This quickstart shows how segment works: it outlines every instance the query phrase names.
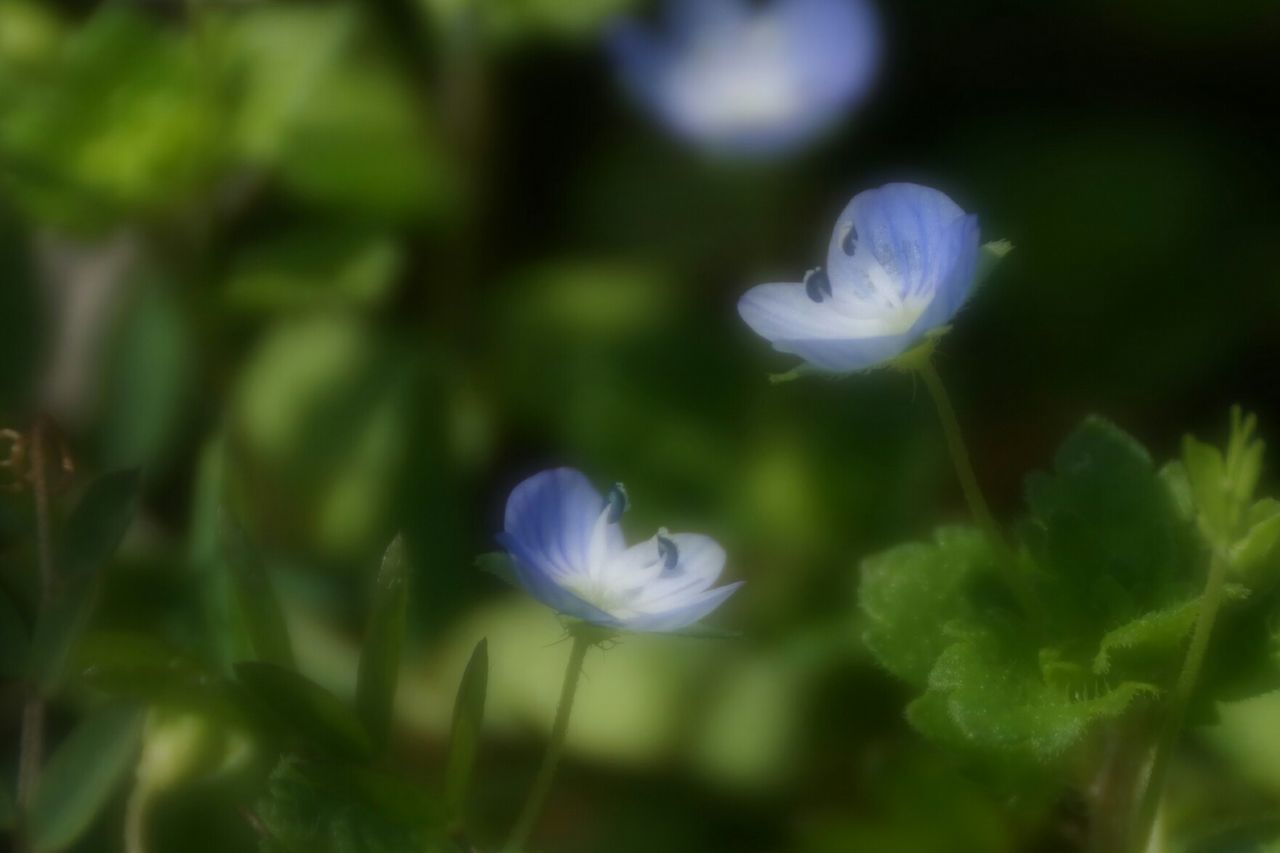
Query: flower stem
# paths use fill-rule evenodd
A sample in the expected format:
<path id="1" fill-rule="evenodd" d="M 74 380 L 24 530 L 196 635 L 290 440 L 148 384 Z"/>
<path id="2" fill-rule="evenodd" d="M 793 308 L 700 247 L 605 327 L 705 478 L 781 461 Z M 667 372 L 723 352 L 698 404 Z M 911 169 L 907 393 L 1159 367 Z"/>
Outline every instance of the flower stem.
<path id="1" fill-rule="evenodd" d="M 1000 565 L 1008 583 L 1027 615 L 1036 618 L 1041 611 L 1033 590 L 1004 539 L 992 515 L 973 468 L 970 456 L 955 412 L 942 380 L 930 358 L 925 357 L 913 366 L 923 381 L 933 399 L 952 461 L 959 481 L 973 518 L 996 551 Z"/>
<path id="2" fill-rule="evenodd" d="M 1135 849 L 1145 849 L 1151 834 L 1164 788 L 1169 766 L 1183 726 L 1187 709 L 1199 677 L 1215 621 L 1222 602 L 1228 566 L 1227 560 L 1215 550 L 1210 562 L 1209 572 L 1190 643 L 1155 750 L 1138 811 L 1134 837 Z"/>
<path id="3" fill-rule="evenodd" d="M 48 608 L 56 588 L 56 578 L 53 560 L 46 461 L 45 426 L 43 418 L 38 418 L 33 428 L 31 440 L 31 480 L 34 497 L 40 594 L 38 616 Z M 33 683 L 27 687 L 29 692 L 23 708 L 20 732 L 16 797 L 18 807 L 24 813 L 29 806 L 38 780 L 43 754 L 45 701 L 37 686 Z M 26 849 L 26 842 L 23 838 L 20 849 Z M 26 833 L 19 833 L 20 838 Z"/>
<path id="4" fill-rule="evenodd" d="M 574 642 L 566 670 L 558 707 L 547 748 L 525 804 L 504 848 L 509 853 L 515 853 L 523 848 L 543 808 L 561 755 L 583 662 L 592 640 L 584 634 L 578 633 L 574 635 Z"/>

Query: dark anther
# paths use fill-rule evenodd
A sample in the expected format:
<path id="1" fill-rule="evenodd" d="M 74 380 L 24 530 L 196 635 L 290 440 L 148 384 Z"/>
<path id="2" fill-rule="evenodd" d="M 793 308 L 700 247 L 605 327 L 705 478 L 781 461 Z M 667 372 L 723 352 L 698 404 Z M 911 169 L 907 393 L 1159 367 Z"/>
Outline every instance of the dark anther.
<path id="1" fill-rule="evenodd" d="M 809 298 L 816 303 L 821 303 L 825 297 L 832 296 L 832 290 L 829 278 L 822 268 L 814 268 L 805 274 L 804 287 Z"/>
<path id="2" fill-rule="evenodd" d="M 675 543 L 664 535 L 660 534 L 657 537 L 659 559 L 663 562 L 663 571 L 673 571 L 679 562 L 679 554 L 678 549 Z"/>
<path id="3" fill-rule="evenodd" d="M 629 507 L 629 498 L 624 486 L 620 483 L 616 483 L 610 489 L 606 495 L 605 499 L 608 510 L 608 521 L 616 524 Z"/>
<path id="4" fill-rule="evenodd" d="M 841 243 L 842 250 L 845 254 L 850 256 L 854 255 L 857 247 L 858 239 L 857 229 L 851 224 Z"/>

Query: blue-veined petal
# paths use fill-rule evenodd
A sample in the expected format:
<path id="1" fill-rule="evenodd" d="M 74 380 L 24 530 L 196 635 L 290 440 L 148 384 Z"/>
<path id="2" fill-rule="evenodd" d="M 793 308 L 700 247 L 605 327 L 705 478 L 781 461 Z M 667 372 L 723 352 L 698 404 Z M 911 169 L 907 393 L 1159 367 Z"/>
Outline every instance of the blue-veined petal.
<path id="1" fill-rule="evenodd" d="M 605 523 L 602 531 L 599 524 L 606 508 L 604 499 L 583 474 L 573 469 L 559 468 L 538 474 L 520 483 L 513 491 L 507 502 L 504 525 L 506 537 L 520 546 L 529 567 L 557 578 L 564 578 L 588 572 L 600 555 L 593 552 L 593 541 L 598 549 L 601 535 L 608 553 L 625 547 L 621 531 L 616 524 Z"/>
<path id="2" fill-rule="evenodd" d="M 720 606 L 742 586 L 742 582 L 737 582 L 711 589 L 683 601 L 676 607 L 658 612 L 630 617 L 622 622 L 626 629 L 639 632 L 664 632 L 677 631 L 687 628 L 701 620 Z"/>

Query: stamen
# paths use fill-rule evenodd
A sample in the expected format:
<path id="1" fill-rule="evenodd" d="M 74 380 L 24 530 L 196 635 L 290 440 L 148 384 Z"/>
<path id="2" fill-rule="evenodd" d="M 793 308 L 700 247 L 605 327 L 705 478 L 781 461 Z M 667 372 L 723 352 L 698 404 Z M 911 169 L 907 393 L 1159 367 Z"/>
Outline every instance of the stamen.
<path id="1" fill-rule="evenodd" d="M 605 499 L 607 510 L 608 523 L 617 523 L 630 505 L 629 497 L 623 483 L 615 483 L 606 494 Z"/>
<path id="2" fill-rule="evenodd" d="M 852 224 L 850 224 L 846 233 L 842 239 L 841 246 L 842 250 L 846 255 L 853 256 L 856 252 L 858 241 L 858 236 L 856 227 Z"/>
<path id="3" fill-rule="evenodd" d="M 665 530 L 659 532 L 656 538 L 657 542 L 659 559 L 663 564 L 663 570 L 668 572 L 674 570 L 678 564 L 679 560 L 679 553 L 678 548 L 674 542 L 665 535 Z"/>
<path id="4" fill-rule="evenodd" d="M 832 296 L 832 288 L 829 278 L 822 268 L 818 267 L 810 270 L 806 274 L 804 280 L 804 287 L 809 298 L 816 303 L 824 302 L 824 298 Z"/>

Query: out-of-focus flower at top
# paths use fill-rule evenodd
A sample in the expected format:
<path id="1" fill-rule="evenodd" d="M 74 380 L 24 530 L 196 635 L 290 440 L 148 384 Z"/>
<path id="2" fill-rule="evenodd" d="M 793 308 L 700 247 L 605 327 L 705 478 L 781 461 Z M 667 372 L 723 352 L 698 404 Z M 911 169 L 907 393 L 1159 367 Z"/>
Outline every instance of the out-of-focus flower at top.
<path id="1" fill-rule="evenodd" d="M 779 155 L 792 151 L 831 127 L 861 100 L 869 88 L 879 64 L 880 38 L 877 16 L 866 0 L 765 0 L 757 4 L 742 0 L 668 0 L 667 33 L 656 33 L 630 19 L 614 26 L 609 43 L 627 90 L 677 135 L 714 151 L 743 156 Z"/>
<path id="2" fill-rule="evenodd" d="M 975 279 L 979 252 L 978 217 L 967 214 L 942 192 L 915 184 L 897 183 L 857 194 L 841 213 L 831 238 L 826 267 L 809 270 L 802 283 L 773 283 L 756 286 L 741 297 L 737 309 L 746 323 L 781 352 L 797 355 L 819 370 L 841 373 L 873 368 L 902 354 L 947 325 L 968 298 Z"/>
<path id="3" fill-rule="evenodd" d="M 660 531 L 652 539 L 627 547 L 618 521 L 627 507 L 626 493 L 617 485 L 603 497 L 580 472 L 565 467 L 539 473 L 517 485 L 506 504 L 504 531 L 497 539 L 511 557 L 516 579 L 536 599 L 562 613 L 606 628 L 639 632 L 670 632 L 687 628 L 719 607 L 742 583 L 712 587 L 724 567 L 725 551 L 706 535 Z"/>

